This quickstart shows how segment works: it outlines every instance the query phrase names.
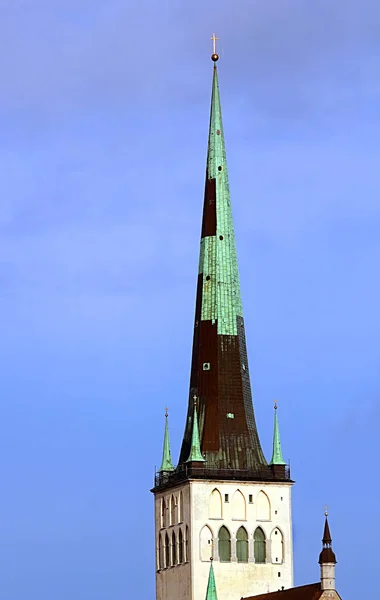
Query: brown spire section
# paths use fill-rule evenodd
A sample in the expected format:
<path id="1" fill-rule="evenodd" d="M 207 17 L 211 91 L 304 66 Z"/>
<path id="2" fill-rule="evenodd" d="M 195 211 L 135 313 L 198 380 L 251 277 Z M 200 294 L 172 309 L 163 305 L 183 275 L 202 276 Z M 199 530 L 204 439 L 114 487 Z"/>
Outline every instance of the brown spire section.
<path id="1" fill-rule="evenodd" d="M 332 540 L 330 532 L 328 520 L 327 515 L 326 517 L 324 530 L 323 539 L 322 541 L 324 545 L 330 545 L 332 544 Z"/>
<path id="2" fill-rule="evenodd" d="M 331 563 L 335 564 L 337 563 L 335 554 L 332 549 L 332 540 L 328 520 L 328 513 L 326 508 L 325 515 L 325 521 L 324 532 L 322 541 L 323 547 L 319 557 L 319 564 L 331 564 Z"/>

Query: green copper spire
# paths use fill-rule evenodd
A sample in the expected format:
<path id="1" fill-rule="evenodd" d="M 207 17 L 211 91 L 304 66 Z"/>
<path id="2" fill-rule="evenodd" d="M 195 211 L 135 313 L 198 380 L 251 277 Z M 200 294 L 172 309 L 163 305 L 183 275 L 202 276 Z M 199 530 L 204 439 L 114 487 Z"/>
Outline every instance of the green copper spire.
<path id="1" fill-rule="evenodd" d="M 215 581 L 212 558 L 211 560 L 208 583 L 206 596 L 206 600 L 217 600 L 217 594 Z"/>
<path id="2" fill-rule="evenodd" d="M 225 145 L 217 69 L 215 64 L 213 75 L 210 121 L 209 128 L 207 163 L 207 171 L 208 189 L 206 189 L 207 205 L 205 204 L 199 266 L 199 273 L 203 275 L 203 285 L 201 315 L 201 320 L 217 323 L 217 334 L 222 335 L 238 335 L 237 318 L 243 316 L 238 267 L 231 205 Z"/>
<path id="3" fill-rule="evenodd" d="M 274 476 L 262 452 L 254 416 L 239 277 L 233 220 L 232 214 L 217 67 L 216 36 L 213 36 L 213 53 L 210 59 L 214 62 L 204 198 L 195 312 L 192 355 L 187 417 L 179 464 L 185 463 L 192 454 L 193 424 L 193 412 L 192 397 L 197 394 L 201 448 L 207 467 L 215 469 L 249 469 L 253 477 L 259 472 L 267 470 L 269 478 Z M 246 175 L 248 183 L 251 175 L 248 171 Z"/>
<path id="4" fill-rule="evenodd" d="M 165 418 L 165 429 L 163 449 L 162 462 L 160 467 L 159 472 L 167 472 L 174 471 L 174 467 L 172 463 L 171 453 L 170 446 L 170 442 L 168 424 L 168 410 L 166 407 Z"/>
<path id="5" fill-rule="evenodd" d="M 192 436 L 190 453 L 189 457 L 186 462 L 205 462 L 204 456 L 202 456 L 200 443 L 198 423 L 197 410 L 196 400 L 198 399 L 194 395 L 194 402 L 193 421 Z"/>
<path id="6" fill-rule="evenodd" d="M 269 464 L 272 465 L 287 465 L 283 458 L 282 453 L 280 438 L 279 427 L 277 413 L 277 404 L 275 401 L 274 410 L 275 408 L 274 423 L 273 449 L 272 458 Z"/>

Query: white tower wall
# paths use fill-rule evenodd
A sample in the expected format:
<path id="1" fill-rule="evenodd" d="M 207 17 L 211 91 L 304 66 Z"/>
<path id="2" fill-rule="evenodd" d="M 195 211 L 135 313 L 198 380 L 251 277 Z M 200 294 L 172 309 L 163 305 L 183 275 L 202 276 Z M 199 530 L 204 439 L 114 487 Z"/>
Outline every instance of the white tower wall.
<path id="1" fill-rule="evenodd" d="M 205 598 L 210 564 L 210 556 L 214 557 L 214 568 L 218 600 L 235 600 L 244 597 L 293 587 L 293 559 L 291 503 L 291 482 L 257 483 L 230 481 L 190 480 L 172 489 L 155 493 L 155 509 L 157 562 L 156 587 L 158 600 L 201 600 Z M 223 562 L 220 557 L 218 537 L 221 526 L 226 527 L 230 535 L 230 561 Z M 166 565 L 159 552 L 161 539 L 161 549 L 165 544 L 166 534 L 170 542 L 170 564 Z M 255 551 L 254 532 L 259 527 L 264 534 L 265 543 L 256 543 L 256 557 L 266 562 L 255 562 Z M 244 527 L 249 542 L 240 542 L 237 549 L 237 534 L 240 527 Z M 178 548 L 181 529 L 183 542 L 183 552 Z M 174 531 L 177 548 L 173 550 L 171 542 Z M 162 516 L 162 501 L 165 505 L 165 517 Z M 181 556 L 182 563 L 173 565 L 173 558 L 178 563 Z M 247 556 L 241 547 L 247 548 Z M 264 554 L 260 555 L 259 545 Z M 238 561 L 238 554 L 242 560 L 247 562 Z"/>

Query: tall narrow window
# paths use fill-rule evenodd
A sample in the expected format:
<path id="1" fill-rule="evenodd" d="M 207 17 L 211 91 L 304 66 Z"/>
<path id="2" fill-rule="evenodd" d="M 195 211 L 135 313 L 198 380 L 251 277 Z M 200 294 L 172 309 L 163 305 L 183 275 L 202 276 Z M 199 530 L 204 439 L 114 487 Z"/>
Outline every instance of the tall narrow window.
<path id="1" fill-rule="evenodd" d="M 178 499 L 178 518 L 179 522 L 183 522 L 183 495 L 182 490 L 179 494 Z"/>
<path id="2" fill-rule="evenodd" d="M 189 560 L 189 531 L 188 526 L 186 526 L 185 535 L 185 551 L 184 556 L 185 562 L 188 562 Z"/>
<path id="3" fill-rule="evenodd" d="M 183 538 L 182 529 L 179 529 L 178 540 L 178 559 L 179 564 L 182 564 L 184 561 L 184 549 Z"/>
<path id="4" fill-rule="evenodd" d="M 171 561 L 172 566 L 175 566 L 177 563 L 177 545 L 175 532 L 173 532 L 172 535 L 172 563 Z"/>
<path id="5" fill-rule="evenodd" d="M 161 500 L 161 528 L 164 528 L 165 526 L 165 501 L 163 497 Z"/>
<path id="6" fill-rule="evenodd" d="M 175 505 L 175 500 L 173 495 L 172 494 L 170 501 L 170 524 L 173 525 L 176 523 L 176 519 L 175 510 L 176 506 Z"/>
<path id="7" fill-rule="evenodd" d="M 248 535 L 244 527 L 240 527 L 237 533 L 236 540 L 237 538 L 236 544 L 237 562 L 248 562 Z"/>
<path id="8" fill-rule="evenodd" d="M 161 534 L 159 532 L 158 543 L 158 567 L 159 569 L 163 569 L 164 567 L 164 562 L 163 547 Z"/>
<path id="9" fill-rule="evenodd" d="M 167 533 L 165 535 L 165 567 L 169 567 L 170 565 L 170 550 L 169 537 Z"/>
<path id="10" fill-rule="evenodd" d="M 231 559 L 231 539 L 229 531 L 226 527 L 222 526 L 219 531 L 218 550 L 219 548 L 219 558 L 221 562 L 229 562 Z"/>
<path id="11" fill-rule="evenodd" d="M 256 528 L 254 535 L 254 557 L 256 563 L 265 563 L 266 556 L 266 549 L 265 534 L 261 528 Z"/>

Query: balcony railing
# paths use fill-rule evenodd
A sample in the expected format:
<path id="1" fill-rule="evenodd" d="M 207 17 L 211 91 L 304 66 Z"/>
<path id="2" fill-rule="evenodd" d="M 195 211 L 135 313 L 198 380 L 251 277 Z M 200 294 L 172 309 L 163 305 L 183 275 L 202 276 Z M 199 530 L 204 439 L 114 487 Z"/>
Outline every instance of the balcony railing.
<path id="1" fill-rule="evenodd" d="M 185 464 L 178 466 L 173 472 L 156 472 L 155 477 L 154 488 L 169 486 L 190 479 L 217 480 L 259 481 L 287 481 L 291 482 L 290 475 L 290 465 L 284 465 L 264 466 L 253 469 L 224 469 L 204 467 L 200 465 Z"/>

